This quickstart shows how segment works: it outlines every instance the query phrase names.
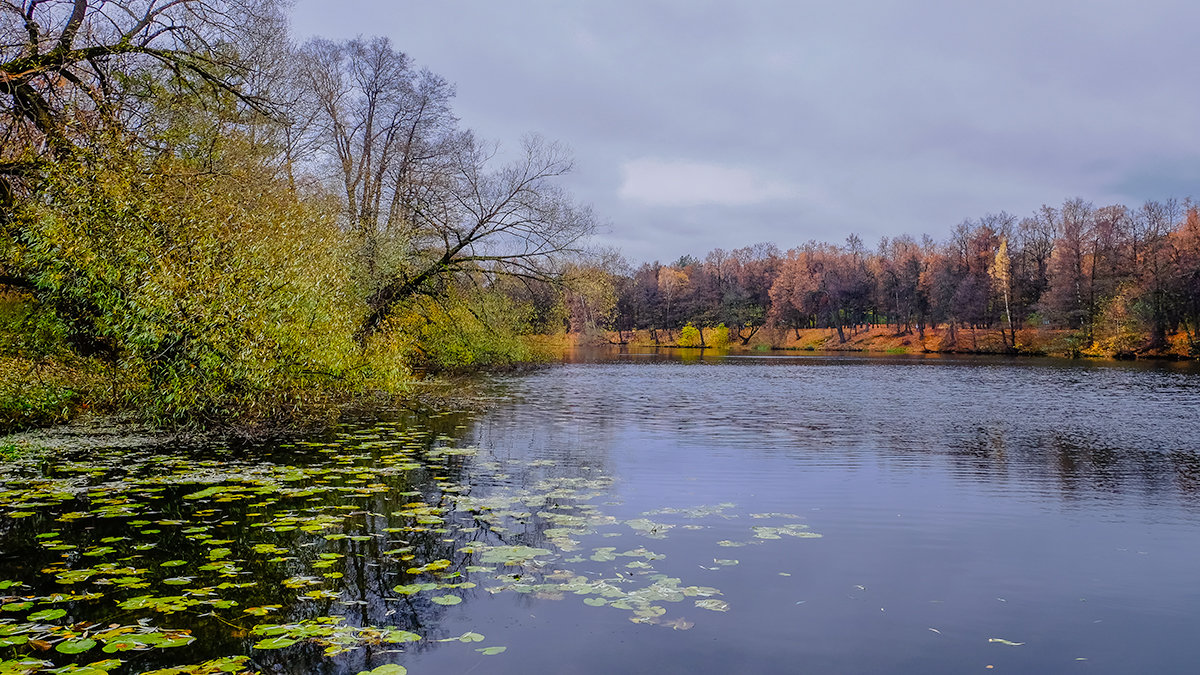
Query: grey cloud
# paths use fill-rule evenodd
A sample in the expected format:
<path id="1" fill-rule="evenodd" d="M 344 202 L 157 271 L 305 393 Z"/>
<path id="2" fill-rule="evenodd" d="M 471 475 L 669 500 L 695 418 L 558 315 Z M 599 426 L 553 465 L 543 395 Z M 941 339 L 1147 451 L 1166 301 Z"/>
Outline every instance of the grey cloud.
<path id="1" fill-rule="evenodd" d="M 417 62 L 457 82 L 463 123 L 512 145 L 525 131 L 537 131 L 573 146 L 579 168 L 569 185 L 613 225 L 603 240 L 618 244 L 636 261 L 774 240 L 786 247 L 811 238 L 835 240 L 854 230 L 868 241 L 884 235 L 927 232 L 941 239 L 958 220 L 1004 209 L 1019 215 L 1075 195 L 1099 202 L 1190 194 L 1199 175 L 1191 159 L 1200 155 L 1199 95 L 1191 85 L 1200 47 L 1193 35 L 1200 7 L 1188 2 L 1030 1 L 971 3 L 952 1 L 795 2 L 784 0 L 741 3 L 617 0 L 602 3 L 445 1 L 404 5 L 363 0 L 351 10 L 318 0 L 298 0 L 295 9 L 296 32 L 341 36 L 386 33 Z M 824 198 L 706 208 L 622 202 L 622 166 L 644 158 L 740 167 L 776 182 L 818 191 Z"/>

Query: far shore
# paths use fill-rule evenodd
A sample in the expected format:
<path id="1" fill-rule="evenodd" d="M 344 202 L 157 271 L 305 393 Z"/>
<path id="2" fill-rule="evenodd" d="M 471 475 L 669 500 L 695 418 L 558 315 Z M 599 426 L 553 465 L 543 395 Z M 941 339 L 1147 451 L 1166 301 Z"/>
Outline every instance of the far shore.
<path id="1" fill-rule="evenodd" d="M 743 351 L 818 351 L 893 354 L 995 354 L 1049 356 L 1072 358 L 1191 360 L 1197 356 L 1189 353 L 1187 336 L 1182 333 L 1170 336 L 1165 349 L 1149 350 L 1132 341 L 1119 345 L 1103 344 L 1076 331 L 1032 328 L 1017 329 L 1014 347 L 1011 338 L 996 328 L 969 328 L 957 327 L 952 330 L 943 325 L 935 328 L 899 330 L 894 326 L 861 326 L 856 329 L 843 327 L 844 341 L 833 328 L 799 329 L 762 328 L 745 341 L 731 334 L 729 345 L 705 345 L 705 347 Z M 694 345 L 685 346 L 678 344 L 679 330 L 636 330 L 535 337 L 535 343 L 548 348 L 611 345 L 634 347 L 657 347 L 700 348 Z"/>

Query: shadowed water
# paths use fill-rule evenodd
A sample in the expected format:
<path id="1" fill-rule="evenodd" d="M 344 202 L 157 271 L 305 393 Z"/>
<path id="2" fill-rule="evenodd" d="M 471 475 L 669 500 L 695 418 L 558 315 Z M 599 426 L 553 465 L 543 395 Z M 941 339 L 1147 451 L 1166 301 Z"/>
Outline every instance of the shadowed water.
<path id="1" fill-rule="evenodd" d="M 1193 366 L 967 358 L 756 357 L 602 353 L 529 374 L 496 378 L 487 386 L 494 404 L 485 414 L 370 420 L 324 437 L 251 448 L 153 448 L 116 450 L 100 461 L 78 457 L 5 478 L 6 514 L 0 518 L 0 579 L 12 582 L 0 619 L 0 639 L 18 643 L 0 651 L 54 665 L 100 663 L 101 672 L 146 672 L 242 656 L 240 667 L 268 672 L 357 673 L 395 662 L 412 673 L 831 672 L 958 673 L 990 667 L 1011 672 L 1192 672 L 1199 656 L 1200 586 L 1193 578 L 1200 545 L 1200 375 Z M 126 647 L 107 625 L 150 637 Z M 66 615 L 32 620 L 28 615 L 56 607 Z M 82 647 L 94 636 L 95 646 L 73 656 L 58 645 Z"/>

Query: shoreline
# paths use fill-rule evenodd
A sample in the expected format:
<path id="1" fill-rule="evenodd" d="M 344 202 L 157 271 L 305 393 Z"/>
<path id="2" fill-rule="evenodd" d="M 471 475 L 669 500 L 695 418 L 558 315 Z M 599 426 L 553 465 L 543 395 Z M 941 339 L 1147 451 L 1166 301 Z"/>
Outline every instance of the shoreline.
<path id="1" fill-rule="evenodd" d="M 573 348 L 591 346 L 618 346 L 644 348 L 715 349 L 742 352 L 780 351 L 791 352 L 833 352 L 887 354 L 946 354 L 1032 356 L 1080 359 L 1193 361 L 1198 357 L 1189 353 L 1187 336 L 1181 333 L 1169 336 L 1166 349 L 1148 350 L 1127 341 L 1120 344 L 1087 338 L 1078 331 L 1030 328 L 1016 330 L 1015 346 L 1009 344 L 1009 337 L 998 329 L 947 328 L 942 326 L 898 333 L 893 326 L 864 326 L 854 330 L 844 328 L 845 341 L 839 339 L 836 328 L 792 329 L 762 328 L 744 342 L 731 335 L 730 345 L 678 345 L 679 331 L 656 330 L 614 331 L 592 334 L 566 334 L 532 338 L 542 348 Z"/>

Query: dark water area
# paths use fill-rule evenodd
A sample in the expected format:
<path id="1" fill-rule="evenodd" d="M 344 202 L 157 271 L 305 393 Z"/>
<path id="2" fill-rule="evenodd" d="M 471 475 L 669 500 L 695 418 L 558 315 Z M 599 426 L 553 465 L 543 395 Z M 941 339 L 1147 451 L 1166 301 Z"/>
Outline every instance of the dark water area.
<path id="1" fill-rule="evenodd" d="M 11 467 L 0 479 L 0 656 L 15 673 L 94 663 L 95 672 L 218 672 L 218 667 L 285 673 L 357 673 L 396 664 L 413 673 L 735 673 L 1195 672 L 1200 659 L 1200 581 L 1200 372 L 1194 364 L 1080 362 L 1042 359 L 716 355 L 586 352 L 534 373 L 493 378 L 485 387 L 493 404 L 484 414 L 388 415 L 317 437 L 247 448 L 159 446 L 62 455 L 39 467 Z"/>

